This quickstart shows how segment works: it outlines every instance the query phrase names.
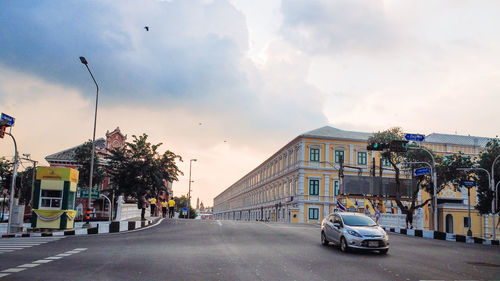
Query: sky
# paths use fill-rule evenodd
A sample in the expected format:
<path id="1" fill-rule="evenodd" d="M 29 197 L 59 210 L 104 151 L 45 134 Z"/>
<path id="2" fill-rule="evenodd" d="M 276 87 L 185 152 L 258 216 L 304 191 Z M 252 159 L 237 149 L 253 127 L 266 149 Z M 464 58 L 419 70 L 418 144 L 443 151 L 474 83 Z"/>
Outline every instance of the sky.
<path id="1" fill-rule="evenodd" d="M 172 0 L 164 1 L 150 0 L 96 1 L 57 0 L 51 1 L 6 0 L 0 2 L 0 111 L 17 118 L 12 132 L 15 136 L 20 154 L 27 153 L 46 166 L 45 156 L 77 145 L 92 138 L 96 88 L 79 56 L 85 56 L 99 85 L 99 99 L 96 136 L 101 137 L 118 126 L 130 142 L 133 135 L 147 134 L 151 143 L 163 143 L 159 151 L 170 150 L 184 158 L 178 165 L 184 173 L 173 186 L 175 196 L 186 195 L 191 159 L 196 159 L 191 168 L 193 202 L 199 197 L 206 207 L 213 205 L 213 198 L 249 172 L 298 135 L 325 126 L 354 131 L 375 132 L 397 126 L 410 133 L 438 133 L 494 137 L 500 134 L 500 16 L 500 1 L 303 0 Z M 12 141 L 6 138 L 0 141 L 0 155 L 12 159 L 14 149 Z"/>

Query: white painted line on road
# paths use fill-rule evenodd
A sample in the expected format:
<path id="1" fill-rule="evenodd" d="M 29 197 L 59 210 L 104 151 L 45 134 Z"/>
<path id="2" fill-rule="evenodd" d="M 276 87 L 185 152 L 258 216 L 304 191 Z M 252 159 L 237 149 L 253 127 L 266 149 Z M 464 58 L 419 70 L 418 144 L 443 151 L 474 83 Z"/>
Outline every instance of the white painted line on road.
<path id="1" fill-rule="evenodd" d="M 5 245 L 0 245 L 0 249 L 3 248 L 9 248 L 13 247 L 20 248 L 31 247 L 34 245 L 7 245 L 3 246 Z"/>
<path id="2" fill-rule="evenodd" d="M 3 270 L 2 273 L 13 273 L 22 271 L 26 269 L 27 268 L 11 268 L 9 269 Z"/>
<path id="3" fill-rule="evenodd" d="M 74 250 L 65 252 L 67 254 L 73 254 L 81 252 L 79 251 Z"/>
<path id="4" fill-rule="evenodd" d="M 0 273 L 0 278 L 3 277 L 7 276 L 11 273 Z"/>
<path id="5" fill-rule="evenodd" d="M 78 248 L 74 249 L 74 251 L 83 251 L 88 249 L 86 248 Z"/>
<path id="6" fill-rule="evenodd" d="M 54 256 L 52 257 L 45 258 L 47 259 L 56 260 L 56 259 L 60 259 L 63 257 Z"/>
<path id="7" fill-rule="evenodd" d="M 37 263 L 28 263 L 30 264 L 26 264 L 18 266 L 18 268 L 31 268 L 41 265 Z"/>
<path id="8" fill-rule="evenodd" d="M 63 257 L 70 256 L 73 254 L 69 254 L 63 253 L 61 254 L 55 255 L 58 256 Z"/>
<path id="9" fill-rule="evenodd" d="M 46 263 L 53 261 L 54 260 L 41 259 L 43 260 L 38 260 L 33 262 L 33 263 L 37 263 L 41 264 Z"/>

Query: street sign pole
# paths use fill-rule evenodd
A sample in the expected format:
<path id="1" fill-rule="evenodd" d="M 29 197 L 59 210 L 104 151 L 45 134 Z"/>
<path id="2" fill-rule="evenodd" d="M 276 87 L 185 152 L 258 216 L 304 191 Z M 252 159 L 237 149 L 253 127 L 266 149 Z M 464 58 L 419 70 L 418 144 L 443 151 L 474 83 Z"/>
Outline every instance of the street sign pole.
<path id="1" fill-rule="evenodd" d="M 16 177 L 18 165 L 18 154 L 17 145 L 16 141 L 14 137 L 11 133 L 5 133 L 8 134 L 13 139 L 15 151 L 14 160 L 13 171 L 11 185 L 11 189 L 9 203 L 9 214 L 8 225 L 7 234 L 11 234 L 11 229 L 12 221 L 14 218 L 13 213 L 14 203 L 15 187 L 16 181 Z"/>

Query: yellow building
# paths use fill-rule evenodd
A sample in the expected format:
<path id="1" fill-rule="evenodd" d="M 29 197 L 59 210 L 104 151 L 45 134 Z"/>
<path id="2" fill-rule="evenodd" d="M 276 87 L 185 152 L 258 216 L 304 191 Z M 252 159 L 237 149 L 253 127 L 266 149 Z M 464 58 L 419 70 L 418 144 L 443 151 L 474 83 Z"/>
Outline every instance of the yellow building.
<path id="1" fill-rule="evenodd" d="M 343 196 L 349 190 L 344 190 L 339 175 L 341 159 L 344 159 L 344 176 L 353 178 L 358 177 L 369 181 L 374 163 L 383 167 L 382 178 L 390 180 L 395 176 L 388 162 L 380 160 L 380 152 L 367 150 L 367 140 L 373 133 L 346 131 L 326 126 L 321 128 L 299 135 L 254 169 L 214 198 L 214 215 L 216 219 L 257 220 L 266 220 L 291 223 L 318 223 L 336 208 L 337 199 L 345 203 Z M 476 158 L 483 149 L 488 139 L 476 137 L 430 134 L 422 145 L 441 154 L 463 153 Z M 467 205 L 467 192 L 451 192 L 442 190 L 438 197 L 440 219 L 440 229 L 445 230 L 447 219 L 450 232 L 462 234 L 463 212 Z M 364 195 L 372 197 L 377 193 L 372 183 L 370 189 L 367 183 L 362 194 L 349 196 L 353 201 L 362 200 Z M 420 213 L 423 220 L 423 228 L 427 229 L 431 223 L 432 214 L 425 210 Z M 482 224 L 472 217 L 473 232 L 479 233 Z M 391 196 L 383 198 L 386 207 L 393 204 Z M 418 202 L 423 202 L 429 195 L 421 192 Z M 475 188 L 471 197 L 471 206 L 476 204 Z M 402 174 L 403 179 L 410 176 Z M 409 200 L 407 195 L 403 200 Z M 410 178 L 408 183 L 411 189 Z M 364 209 L 361 203 L 360 210 Z"/>

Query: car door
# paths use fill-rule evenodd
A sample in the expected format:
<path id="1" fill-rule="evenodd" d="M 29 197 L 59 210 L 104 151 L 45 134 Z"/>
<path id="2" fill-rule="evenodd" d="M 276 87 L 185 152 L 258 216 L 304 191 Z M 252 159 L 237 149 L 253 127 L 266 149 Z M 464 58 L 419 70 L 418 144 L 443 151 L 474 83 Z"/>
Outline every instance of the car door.
<path id="1" fill-rule="evenodd" d="M 329 215 L 325 220 L 324 227 L 324 232 L 327 239 L 327 240 L 331 241 L 332 237 L 333 219 L 333 215 Z"/>
<path id="2" fill-rule="evenodd" d="M 340 241 L 341 234 L 342 228 L 342 221 L 339 215 L 334 215 L 331 229 L 332 229 L 331 234 L 331 241 L 335 243 L 339 243 Z"/>

